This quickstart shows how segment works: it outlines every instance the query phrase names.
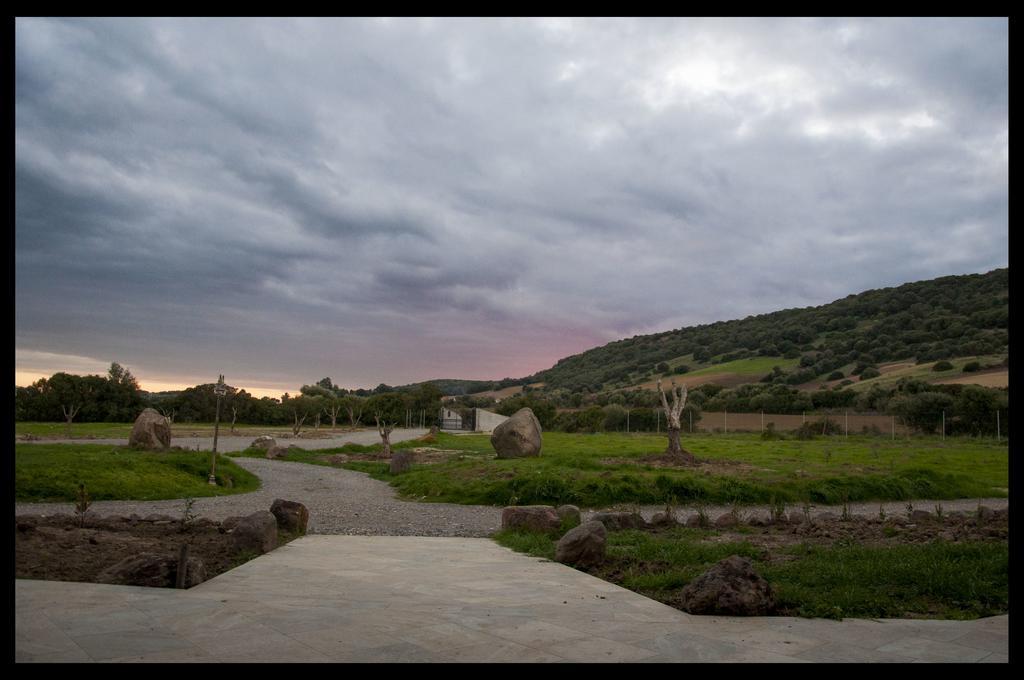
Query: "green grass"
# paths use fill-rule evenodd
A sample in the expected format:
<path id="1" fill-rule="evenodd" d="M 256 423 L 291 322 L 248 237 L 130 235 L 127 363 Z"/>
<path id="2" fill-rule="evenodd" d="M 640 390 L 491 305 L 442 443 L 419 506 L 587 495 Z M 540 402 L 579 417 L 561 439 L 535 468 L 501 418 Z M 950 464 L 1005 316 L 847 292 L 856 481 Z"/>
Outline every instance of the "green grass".
<path id="1" fill-rule="evenodd" d="M 783 370 L 787 370 L 797 365 L 800 359 L 786 359 L 782 357 L 752 357 L 712 365 L 683 374 L 683 377 L 687 377 L 725 373 L 729 373 L 744 376 L 756 376 L 760 378 L 772 371 L 773 367 L 777 366 Z"/>
<path id="2" fill-rule="evenodd" d="M 657 504 L 666 502 L 767 503 L 773 498 L 791 503 L 807 500 L 817 504 L 840 504 L 844 499 L 854 501 L 1005 497 L 1008 484 L 1008 451 L 1006 443 L 971 439 L 919 439 L 894 441 L 865 435 L 804 440 L 763 441 L 755 434 L 688 435 L 682 443 L 700 459 L 721 463 L 715 470 L 653 467 L 639 459 L 665 450 L 665 436 L 620 433 L 576 434 L 545 432 L 541 457 L 509 460 L 496 460 L 487 435 L 454 436 L 441 433 L 433 447 L 460 450 L 460 458 L 429 465 L 417 463 L 409 473 L 390 476 L 386 462 L 356 461 L 344 465 L 390 483 L 406 498 L 428 501 L 494 505 L 571 503 L 584 507 L 602 507 L 619 503 Z"/>
<path id="3" fill-rule="evenodd" d="M 683 587 L 720 560 L 733 554 L 747 557 L 776 590 L 779 615 L 836 618 L 851 617 L 887 618 L 914 617 L 968 619 L 1000 614 L 1008 612 L 1008 545 L 1004 542 L 949 543 L 940 541 L 926 544 L 876 547 L 850 543 L 832 546 L 797 545 L 781 550 L 788 559 L 767 561 L 762 550 L 745 541 L 724 543 L 707 541 L 715 531 L 679 528 L 656 534 L 639 531 L 608 532 L 608 562 L 590 573 L 662 602 L 674 603 Z M 502 531 L 493 537 L 500 545 L 541 558 L 553 559 L 556 539 L 546 535 L 521 531 Z"/>
<path id="4" fill-rule="evenodd" d="M 257 477 L 223 456 L 218 457 L 216 470 L 217 486 L 207 484 L 211 461 L 209 454 L 183 451 L 149 452 L 105 445 L 73 444 L 15 444 L 15 500 L 20 502 L 75 501 L 79 483 L 84 483 L 91 500 L 154 500 L 225 495 L 253 491 L 259 488 L 260 483 Z"/>
<path id="5" fill-rule="evenodd" d="M 973 374 L 963 372 L 963 366 L 973 361 L 978 361 L 983 366 L 1000 363 L 1005 357 L 1001 355 L 983 355 L 979 356 L 946 359 L 952 364 L 953 368 L 945 371 L 933 371 L 932 367 L 938 362 L 934 361 L 895 370 L 868 380 L 858 381 L 848 387 L 857 391 L 868 389 L 875 385 L 886 387 L 892 387 L 902 379 L 908 378 L 931 382 L 966 377 Z"/>

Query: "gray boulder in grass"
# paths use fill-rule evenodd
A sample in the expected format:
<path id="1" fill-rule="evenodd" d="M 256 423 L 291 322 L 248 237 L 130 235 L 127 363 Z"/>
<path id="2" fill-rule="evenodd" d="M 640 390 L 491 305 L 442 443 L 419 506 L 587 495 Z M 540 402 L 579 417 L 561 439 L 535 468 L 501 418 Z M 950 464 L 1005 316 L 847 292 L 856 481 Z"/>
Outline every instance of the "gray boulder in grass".
<path id="1" fill-rule="evenodd" d="M 539 422 L 532 410 L 528 408 L 522 408 L 495 428 L 490 439 L 492 445 L 496 452 L 498 458 L 515 458 L 539 456 L 541 451 L 542 443 L 542 430 Z"/>
<path id="2" fill-rule="evenodd" d="M 556 548 L 556 561 L 579 567 L 595 566 L 604 561 L 607 533 L 604 525 L 600 522 L 592 520 L 584 523 L 568 531 L 558 542 Z"/>
<path id="3" fill-rule="evenodd" d="M 129 446 L 134 448 L 155 449 L 166 449 L 170 447 L 171 437 L 171 428 L 167 418 L 153 408 L 145 408 L 135 421 L 129 439 Z"/>

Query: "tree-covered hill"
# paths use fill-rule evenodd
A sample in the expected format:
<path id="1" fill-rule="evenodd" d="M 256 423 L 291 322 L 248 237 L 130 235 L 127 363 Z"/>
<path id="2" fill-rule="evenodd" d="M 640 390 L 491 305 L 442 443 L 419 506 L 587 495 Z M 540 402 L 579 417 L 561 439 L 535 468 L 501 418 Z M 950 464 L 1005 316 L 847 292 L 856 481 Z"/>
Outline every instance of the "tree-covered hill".
<path id="1" fill-rule="evenodd" d="M 952 276 L 863 292 L 822 306 L 788 310 L 625 339 L 559 360 L 555 366 L 517 382 L 545 382 L 548 389 L 595 392 L 644 383 L 659 375 L 686 372 L 754 357 L 779 358 L 778 367 L 766 374 L 751 376 L 751 380 L 797 385 L 824 378 L 842 366 L 855 375 L 874 371 L 877 364 L 902 360 L 923 362 L 960 357 L 1008 354 L 1008 268 L 1002 268 L 983 274 Z"/>

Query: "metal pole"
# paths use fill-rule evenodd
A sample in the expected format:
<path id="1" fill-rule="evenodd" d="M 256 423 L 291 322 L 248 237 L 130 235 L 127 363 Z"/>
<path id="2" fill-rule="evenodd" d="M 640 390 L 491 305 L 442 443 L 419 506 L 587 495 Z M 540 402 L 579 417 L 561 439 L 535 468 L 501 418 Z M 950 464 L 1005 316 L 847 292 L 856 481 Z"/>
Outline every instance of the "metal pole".
<path id="1" fill-rule="evenodd" d="M 656 415 L 656 432 L 660 434 L 660 411 L 657 409 L 655 409 Z"/>
<path id="2" fill-rule="evenodd" d="M 998 408 L 996 413 L 997 417 L 997 441 L 998 443 L 1001 439 L 1000 424 L 1000 417 Z"/>
<path id="3" fill-rule="evenodd" d="M 691 409 L 689 412 L 688 410 L 689 420 L 689 429 L 691 434 L 693 433 L 693 429 L 692 416 L 693 411 Z"/>
<path id="4" fill-rule="evenodd" d="M 629 416 L 630 412 L 629 409 L 626 409 L 627 418 L 626 425 L 626 432 L 629 433 L 630 429 L 630 425 Z"/>
<path id="5" fill-rule="evenodd" d="M 942 414 L 942 438 L 941 436 L 942 441 L 944 441 L 945 431 L 945 412 L 943 409 Z"/>
<path id="6" fill-rule="evenodd" d="M 848 411 L 846 411 L 845 414 L 845 434 L 844 436 L 848 438 Z"/>
<path id="7" fill-rule="evenodd" d="M 762 435 L 764 432 L 764 418 L 763 409 L 761 412 L 761 429 Z"/>
<path id="8" fill-rule="evenodd" d="M 892 416 L 892 440 L 895 441 L 895 416 Z"/>
<path id="9" fill-rule="evenodd" d="M 724 412 L 724 433 L 726 434 L 728 433 L 727 420 L 727 409 L 725 409 Z"/>
<path id="10" fill-rule="evenodd" d="M 805 424 L 806 415 L 805 411 L 802 411 L 802 425 Z"/>
<path id="11" fill-rule="evenodd" d="M 221 403 L 221 399 L 224 393 L 224 376 L 220 375 L 217 384 L 213 390 L 217 396 L 215 420 L 215 428 L 211 461 L 211 470 L 208 482 L 211 486 L 216 486 L 216 481 L 215 472 L 219 431 L 219 419 Z"/>

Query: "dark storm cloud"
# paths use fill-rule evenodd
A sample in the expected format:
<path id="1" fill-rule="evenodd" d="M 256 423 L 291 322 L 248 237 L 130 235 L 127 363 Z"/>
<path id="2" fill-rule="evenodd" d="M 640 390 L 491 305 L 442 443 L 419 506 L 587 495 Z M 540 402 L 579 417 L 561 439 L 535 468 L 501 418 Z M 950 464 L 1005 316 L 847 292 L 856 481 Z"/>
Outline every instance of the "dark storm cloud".
<path id="1" fill-rule="evenodd" d="M 329 375 L 342 384 L 398 383 L 431 377 L 502 377 L 542 370 L 561 357 L 619 337 L 829 301 L 859 290 L 1007 265 L 1008 43 L 1006 19 L 875 19 L 615 20 L 21 19 L 15 25 L 16 344 L 36 357 L 115 360 L 164 378 L 231 372 L 255 383 L 296 384 Z"/>

